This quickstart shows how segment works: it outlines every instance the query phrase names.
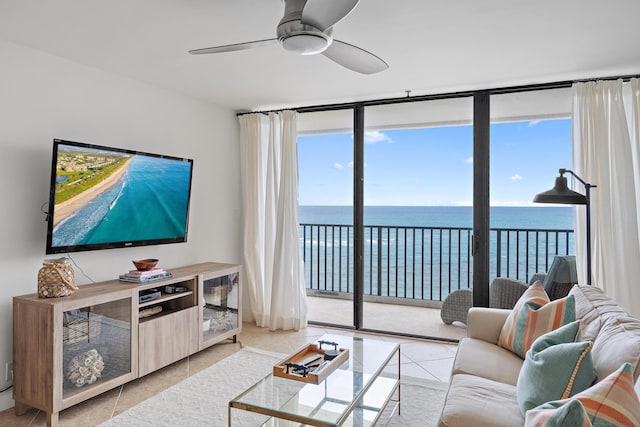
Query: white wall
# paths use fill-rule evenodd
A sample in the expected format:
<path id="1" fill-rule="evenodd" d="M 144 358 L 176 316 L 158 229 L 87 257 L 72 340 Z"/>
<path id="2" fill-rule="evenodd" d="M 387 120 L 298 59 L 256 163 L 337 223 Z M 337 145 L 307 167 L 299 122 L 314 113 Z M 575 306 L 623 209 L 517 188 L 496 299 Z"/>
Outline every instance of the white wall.
<path id="1" fill-rule="evenodd" d="M 12 297 L 37 291 L 37 272 L 44 258 L 46 229 L 45 216 L 39 208 L 47 201 L 53 137 L 58 138 L 190 158 L 194 159 L 194 168 L 188 243 L 96 251 L 70 254 L 83 271 L 95 281 L 111 279 L 133 267 L 130 260 L 151 257 L 160 259 L 160 266 L 166 268 L 206 261 L 239 263 L 241 259 L 241 233 L 239 161 L 237 120 L 233 111 L 211 105 L 164 90 L 0 40 L 0 159 L 2 166 L 0 224 L 0 274 L 0 389 L 5 388 L 5 364 L 12 360 Z M 0 394 L 0 410 L 13 406 L 10 390 Z M 77 283 L 85 284 L 90 281 L 76 268 Z"/>

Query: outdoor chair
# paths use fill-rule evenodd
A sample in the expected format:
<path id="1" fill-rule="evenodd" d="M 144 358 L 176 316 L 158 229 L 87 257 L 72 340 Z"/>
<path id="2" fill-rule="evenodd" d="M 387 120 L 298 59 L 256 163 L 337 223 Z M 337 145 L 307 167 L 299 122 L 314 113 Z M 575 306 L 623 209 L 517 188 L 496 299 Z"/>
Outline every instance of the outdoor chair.
<path id="1" fill-rule="evenodd" d="M 467 320 L 468 310 L 473 306 L 473 296 L 472 289 L 461 289 L 453 292 L 448 295 L 443 302 L 440 313 L 442 321 L 446 324 L 451 324 L 455 321 L 461 322 L 467 325 Z"/>
<path id="2" fill-rule="evenodd" d="M 493 308 L 512 309 L 518 300 L 528 287 L 537 281 L 544 282 L 547 273 L 534 273 L 528 283 L 515 279 L 503 277 L 496 277 L 491 283 L 489 287 L 489 306 Z M 451 324 L 456 321 L 467 324 L 467 317 L 468 311 L 473 305 L 473 298 L 472 289 L 461 289 L 453 292 L 447 296 L 443 302 L 440 314 L 442 321 L 446 324 Z"/>
<path id="3" fill-rule="evenodd" d="M 529 286 L 535 282 L 526 283 L 516 279 L 505 277 L 495 277 L 489 287 L 489 305 L 491 308 L 512 309 L 516 303 Z"/>

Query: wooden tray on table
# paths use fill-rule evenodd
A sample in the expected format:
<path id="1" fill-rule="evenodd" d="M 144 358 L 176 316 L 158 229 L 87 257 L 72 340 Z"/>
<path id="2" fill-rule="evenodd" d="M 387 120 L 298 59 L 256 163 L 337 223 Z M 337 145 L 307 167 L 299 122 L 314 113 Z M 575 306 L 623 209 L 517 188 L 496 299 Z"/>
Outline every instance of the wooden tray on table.
<path id="1" fill-rule="evenodd" d="M 345 348 L 339 348 L 337 343 L 322 341 L 306 345 L 298 351 L 277 364 L 273 366 L 273 375 L 278 377 L 285 378 L 307 383 L 318 384 L 325 380 L 334 370 L 348 360 L 349 354 L 349 350 Z M 330 349 L 323 349 L 327 345 L 334 347 Z"/>

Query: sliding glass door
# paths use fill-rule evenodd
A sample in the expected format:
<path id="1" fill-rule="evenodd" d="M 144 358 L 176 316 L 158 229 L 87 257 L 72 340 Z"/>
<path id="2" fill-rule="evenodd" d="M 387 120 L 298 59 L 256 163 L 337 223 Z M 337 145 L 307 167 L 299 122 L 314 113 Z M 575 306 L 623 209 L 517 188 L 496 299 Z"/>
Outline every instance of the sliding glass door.
<path id="1" fill-rule="evenodd" d="M 353 166 L 354 145 L 353 136 L 353 110 L 344 110 L 298 114 L 299 207 L 301 248 L 304 260 L 309 312 L 308 320 L 312 322 L 350 327 L 354 326 L 354 265 Z"/>
<path id="2" fill-rule="evenodd" d="M 473 151 L 472 98 L 466 97 L 451 99 L 365 107 L 364 156 L 364 291 L 363 328 L 406 334 L 457 339 L 464 335 L 464 329 L 444 325 L 440 318 L 440 304 L 452 291 L 471 288 L 473 276 L 471 257 Z"/>

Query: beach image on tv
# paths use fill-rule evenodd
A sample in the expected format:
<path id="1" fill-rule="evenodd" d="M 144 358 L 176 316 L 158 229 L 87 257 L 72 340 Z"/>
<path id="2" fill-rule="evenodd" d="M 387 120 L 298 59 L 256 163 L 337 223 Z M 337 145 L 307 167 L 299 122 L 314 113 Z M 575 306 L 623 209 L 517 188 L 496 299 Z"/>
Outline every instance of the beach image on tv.
<path id="1" fill-rule="evenodd" d="M 164 239 L 183 239 L 186 233 L 191 173 L 191 162 L 144 155 L 62 145 L 58 146 L 53 221 L 52 247 L 57 247 Z"/>

